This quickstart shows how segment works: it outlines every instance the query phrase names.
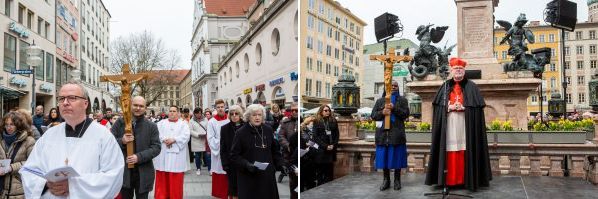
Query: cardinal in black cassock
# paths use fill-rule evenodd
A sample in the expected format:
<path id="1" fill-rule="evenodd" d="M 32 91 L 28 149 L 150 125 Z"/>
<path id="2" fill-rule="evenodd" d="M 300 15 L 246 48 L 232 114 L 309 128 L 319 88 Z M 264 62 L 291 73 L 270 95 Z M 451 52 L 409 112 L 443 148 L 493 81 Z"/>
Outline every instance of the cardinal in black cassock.
<path id="1" fill-rule="evenodd" d="M 469 190 L 475 191 L 480 187 L 487 187 L 492 177 L 488 149 L 484 111 L 485 103 L 478 87 L 474 82 L 464 78 L 466 62 L 458 58 L 451 58 L 450 63 L 453 78 L 445 82 L 438 91 L 433 100 L 432 138 L 431 153 L 428 165 L 428 171 L 425 182 L 426 185 L 432 185 L 463 186 Z"/>

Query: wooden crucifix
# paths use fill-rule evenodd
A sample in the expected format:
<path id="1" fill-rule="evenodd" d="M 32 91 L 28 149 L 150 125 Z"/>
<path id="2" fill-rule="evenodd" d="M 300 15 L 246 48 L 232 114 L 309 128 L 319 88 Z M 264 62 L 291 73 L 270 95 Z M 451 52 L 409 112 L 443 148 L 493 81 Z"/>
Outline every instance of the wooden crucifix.
<path id="1" fill-rule="evenodd" d="M 406 55 L 400 56 L 402 55 L 395 55 L 395 48 L 390 48 L 386 54 L 382 55 L 370 55 L 370 60 L 377 60 L 384 63 L 384 76 L 385 94 L 386 92 L 385 99 L 385 104 L 391 103 L 391 97 L 392 73 L 394 64 L 400 62 L 407 62 L 413 59 L 411 56 Z M 385 116 L 384 124 L 384 130 L 390 130 L 390 116 Z"/>
<path id="2" fill-rule="evenodd" d="M 109 75 L 101 76 L 100 79 L 101 82 L 110 82 L 121 85 L 121 92 L 122 92 L 120 101 L 123 112 L 123 116 L 125 123 L 125 135 L 132 134 L 132 125 L 131 102 L 131 84 L 148 78 L 151 76 L 149 73 L 143 73 L 131 74 L 130 69 L 128 64 L 124 64 L 122 68 L 122 75 Z M 134 142 L 128 142 L 127 145 L 127 156 L 134 155 Z M 134 168 L 134 164 L 128 164 L 128 168 Z"/>

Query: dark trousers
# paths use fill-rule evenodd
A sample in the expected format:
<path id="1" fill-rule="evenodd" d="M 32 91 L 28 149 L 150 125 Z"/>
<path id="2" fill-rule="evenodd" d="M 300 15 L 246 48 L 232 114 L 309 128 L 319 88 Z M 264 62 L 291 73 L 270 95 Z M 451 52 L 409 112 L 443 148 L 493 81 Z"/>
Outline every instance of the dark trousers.
<path id="1" fill-rule="evenodd" d="M 295 173 L 294 171 L 290 171 L 289 176 L 289 184 L 290 192 L 291 199 L 298 199 L 298 192 L 295 191 L 296 187 L 297 189 L 298 182 L 298 178 Z M 298 188 L 297 190 L 299 190 Z"/>
<path id="2" fill-rule="evenodd" d="M 334 167 L 334 163 L 333 162 L 331 163 L 321 163 L 317 165 L 317 176 L 318 186 L 324 184 L 333 180 Z"/>
<path id="3" fill-rule="evenodd" d="M 149 192 L 141 193 L 139 193 L 140 179 L 139 173 L 137 169 L 130 169 L 130 183 L 131 188 L 127 188 L 123 187 L 121 189 L 121 195 L 122 199 L 133 199 L 134 197 L 138 199 L 148 199 L 149 195 Z"/>
<path id="4" fill-rule="evenodd" d="M 305 162 L 307 163 L 303 163 L 304 161 L 302 158 L 302 163 L 300 171 L 301 181 L 300 192 L 305 191 L 315 187 L 316 185 L 316 174 L 315 165 L 306 161 Z"/>
<path id="5" fill-rule="evenodd" d="M 211 168 L 211 159 L 210 154 L 206 153 L 208 152 L 202 151 L 204 152 L 194 152 L 194 154 L 195 164 L 197 169 L 201 169 L 202 163 L 201 165 L 203 159 L 203 164 L 207 166 L 208 168 L 208 172 Z"/>

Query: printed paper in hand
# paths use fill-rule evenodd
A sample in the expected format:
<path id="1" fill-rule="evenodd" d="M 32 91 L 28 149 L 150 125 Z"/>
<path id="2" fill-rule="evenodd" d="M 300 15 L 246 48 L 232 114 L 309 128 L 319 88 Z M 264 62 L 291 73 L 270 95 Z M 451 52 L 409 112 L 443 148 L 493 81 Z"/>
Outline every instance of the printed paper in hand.
<path id="1" fill-rule="evenodd" d="M 255 165 L 258 169 L 262 170 L 266 170 L 266 169 L 269 164 L 270 163 L 264 163 L 256 161 L 254 163 L 254 167 Z"/>
<path id="2" fill-rule="evenodd" d="M 52 170 L 46 173 L 43 173 L 45 172 L 39 170 L 26 167 L 21 168 L 29 172 L 46 179 L 48 181 L 52 182 L 56 182 L 64 180 L 70 178 L 79 176 L 78 172 L 73 168 L 69 166 L 63 166 L 65 167 L 60 167 Z"/>
<path id="3" fill-rule="evenodd" d="M 303 157 L 309 150 L 309 148 L 305 149 L 304 151 L 304 149 L 300 149 L 300 157 Z"/>
<path id="4" fill-rule="evenodd" d="M 11 159 L 1 159 L 0 162 L 0 169 L 4 171 L 8 169 L 7 168 L 10 166 L 11 162 Z"/>

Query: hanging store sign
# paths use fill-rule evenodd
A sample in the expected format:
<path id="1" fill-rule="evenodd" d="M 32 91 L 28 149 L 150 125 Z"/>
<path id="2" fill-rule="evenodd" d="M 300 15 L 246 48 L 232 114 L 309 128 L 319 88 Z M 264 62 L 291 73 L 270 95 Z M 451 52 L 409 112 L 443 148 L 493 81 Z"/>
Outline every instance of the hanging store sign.
<path id="1" fill-rule="evenodd" d="M 42 83 L 40 86 L 40 90 L 48 93 L 52 91 L 54 88 L 52 84 Z"/>
<path id="2" fill-rule="evenodd" d="M 10 84 L 17 85 L 19 87 L 25 87 L 27 85 L 27 81 L 26 80 L 14 77 L 13 76 L 10 80 Z"/>
<path id="3" fill-rule="evenodd" d="M 68 53 L 65 51 L 63 51 L 62 55 L 64 58 L 66 60 L 72 63 L 74 63 L 76 60 L 76 58 L 72 55 Z"/>
<path id="4" fill-rule="evenodd" d="M 261 84 L 256 86 L 255 87 L 255 91 L 257 92 L 266 90 L 265 89 L 265 84 Z"/>
<path id="5" fill-rule="evenodd" d="M 28 38 L 30 34 L 27 30 L 27 29 L 17 24 L 15 23 L 17 22 L 11 22 L 9 25 L 9 30 L 14 32 L 18 34 L 20 36 L 18 37 Z"/>
<path id="6" fill-rule="evenodd" d="M 298 73 L 296 72 L 292 72 L 291 71 L 290 76 L 291 81 L 297 81 L 298 79 Z"/>
<path id="7" fill-rule="evenodd" d="M 270 86 L 275 86 L 281 84 L 285 83 L 284 82 L 284 78 L 282 77 L 279 78 L 271 81 L 269 83 Z"/>
<path id="8" fill-rule="evenodd" d="M 248 94 L 252 92 L 252 88 L 248 88 L 244 90 L 243 93 L 244 94 Z"/>

